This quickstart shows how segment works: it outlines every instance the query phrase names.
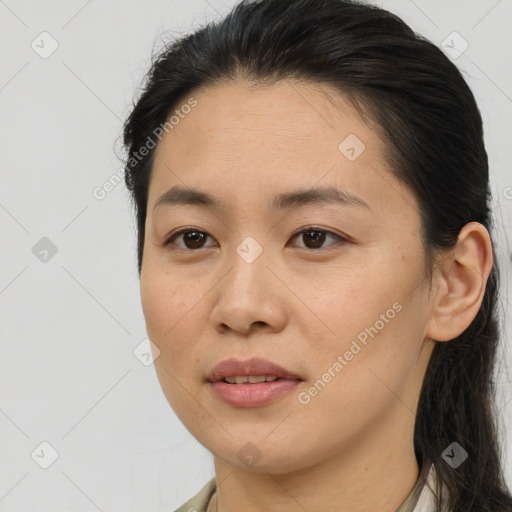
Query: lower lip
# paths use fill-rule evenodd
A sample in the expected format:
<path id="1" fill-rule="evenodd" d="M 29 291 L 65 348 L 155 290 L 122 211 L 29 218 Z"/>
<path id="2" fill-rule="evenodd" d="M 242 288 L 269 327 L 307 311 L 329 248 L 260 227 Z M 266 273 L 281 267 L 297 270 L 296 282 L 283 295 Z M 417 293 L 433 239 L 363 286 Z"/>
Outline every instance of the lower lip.
<path id="1" fill-rule="evenodd" d="M 210 384 L 217 396 L 227 404 L 239 407 L 253 407 L 264 406 L 289 393 L 298 386 L 299 381 L 292 379 L 279 379 L 275 381 L 251 384 L 229 384 L 223 381 L 211 382 Z"/>

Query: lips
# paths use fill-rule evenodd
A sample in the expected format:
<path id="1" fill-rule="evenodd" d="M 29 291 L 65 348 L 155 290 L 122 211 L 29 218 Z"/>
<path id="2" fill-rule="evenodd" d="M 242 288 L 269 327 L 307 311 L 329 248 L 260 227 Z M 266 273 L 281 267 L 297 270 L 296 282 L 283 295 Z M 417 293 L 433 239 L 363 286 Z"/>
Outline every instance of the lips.
<path id="1" fill-rule="evenodd" d="M 226 378 L 240 376 L 257 376 L 262 375 L 275 377 L 279 379 L 297 380 L 302 381 L 303 379 L 279 365 L 270 361 L 258 358 L 254 358 L 244 361 L 232 358 L 220 362 L 215 366 L 207 377 L 207 381 L 216 382 L 222 381 Z"/>
<path id="2" fill-rule="evenodd" d="M 214 367 L 208 377 L 208 385 L 218 399 L 230 406 L 241 408 L 250 408 L 267 406 L 279 399 L 283 399 L 287 396 L 292 396 L 292 392 L 297 390 L 304 380 L 290 371 L 270 361 L 257 358 L 253 358 L 248 360 L 228 359 L 221 362 Z M 256 382 L 237 382 L 249 377 L 265 376 L 272 381 Z M 232 384 L 234 377 L 240 377 Z M 229 383 L 224 379 L 230 379 Z"/>

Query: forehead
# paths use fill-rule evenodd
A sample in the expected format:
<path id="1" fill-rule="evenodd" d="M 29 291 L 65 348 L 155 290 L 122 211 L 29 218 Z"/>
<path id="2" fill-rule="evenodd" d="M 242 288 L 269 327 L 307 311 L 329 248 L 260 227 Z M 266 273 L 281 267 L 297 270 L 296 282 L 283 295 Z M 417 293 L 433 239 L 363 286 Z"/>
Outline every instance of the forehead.
<path id="1" fill-rule="evenodd" d="M 373 146 L 382 144 L 378 136 L 373 130 L 373 126 L 365 123 L 350 100 L 331 86 L 314 82 L 301 82 L 289 80 L 283 80 L 271 85 L 252 85 L 242 81 L 218 83 L 212 86 L 198 88 L 191 92 L 189 97 L 194 97 L 197 103 L 193 110 L 179 120 L 173 117 L 180 124 L 173 127 L 171 133 L 174 139 L 184 150 L 201 139 L 204 146 L 212 150 L 217 143 L 243 144 L 247 148 L 281 144 L 284 151 L 291 146 L 295 151 L 300 147 L 310 150 L 333 144 L 336 150 L 340 138 L 348 130 Z M 187 98 L 183 98 L 181 105 L 186 104 Z M 180 105 L 176 105 L 179 112 Z"/>
<path id="2" fill-rule="evenodd" d="M 362 119 L 351 101 L 328 85 L 284 80 L 272 85 L 250 85 L 244 82 L 231 82 L 195 89 L 174 108 L 174 114 L 193 97 L 195 104 L 193 109 L 184 109 L 171 130 L 164 134 L 157 146 L 150 185 L 149 210 L 164 191 L 176 184 L 186 187 L 207 189 L 241 203 L 247 202 L 253 196 L 284 191 L 287 187 L 304 188 L 320 185 L 336 186 L 357 195 L 373 193 L 373 201 L 388 201 L 382 188 L 390 179 L 382 180 L 382 174 L 388 171 L 383 155 L 385 147 L 374 126 Z"/>

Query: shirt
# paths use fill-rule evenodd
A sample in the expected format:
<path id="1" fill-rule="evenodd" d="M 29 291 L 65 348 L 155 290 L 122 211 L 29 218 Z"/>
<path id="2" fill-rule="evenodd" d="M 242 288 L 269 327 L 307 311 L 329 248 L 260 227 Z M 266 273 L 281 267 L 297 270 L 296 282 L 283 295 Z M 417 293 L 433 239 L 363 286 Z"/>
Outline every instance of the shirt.
<path id="1" fill-rule="evenodd" d="M 414 486 L 410 493 L 396 512 L 435 512 L 435 494 L 434 494 L 436 475 L 434 464 L 425 464 L 422 469 Z M 201 488 L 198 493 L 173 512 L 206 512 L 209 502 L 216 490 L 216 482 L 214 477 Z"/>

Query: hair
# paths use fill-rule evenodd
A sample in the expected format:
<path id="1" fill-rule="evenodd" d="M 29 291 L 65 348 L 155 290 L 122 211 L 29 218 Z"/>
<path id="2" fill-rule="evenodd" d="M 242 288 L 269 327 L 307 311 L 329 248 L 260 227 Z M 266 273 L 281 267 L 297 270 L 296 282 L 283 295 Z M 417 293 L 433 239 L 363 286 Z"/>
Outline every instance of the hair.
<path id="1" fill-rule="evenodd" d="M 491 231 L 490 192 L 487 154 L 484 145 L 482 119 L 473 95 L 458 69 L 437 46 L 414 32 L 403 20 L 382 8 L 348 0 L 242 0 L 226 16 L 166 45 L 152 61 L 139 96 L 123 127 L 123 144 L 129 155 L 125 163 L 125 179 L 137 216 L 139 278 L 141 273 L 149 183 L 155 152 L 153 147 L 142 159 L 137 153 L 166 121 L 173 110 L 196 88 L 243 80 L 248 84 L 271 85 L 285 79 L 331 85 L 375 123 L 385 145 L 386 158 L 394 176 L 410 189 L 419 204 L 427 276 L 430 284 L 436 253 L 454 248 L 461 228 L 468 222 L 477 221 Z M 488 278 L 482 304 L 470 326 L 459 336 L 447 342 L 437 342 L 431 356 L 420 393 L 414 431 L 414 451 L 420 467 L 427 462 L 434 464 L 437 476 L 436 512 L 447 508 L 454 512 L 489 512 L 512 511 L 512 498 L 504 480 L 500 451 L 493 376 L 499 339 L 497 307 L 499 272 L 495 261 Z M 468 452 L 468 459 L 454 470 L 441 455 L 455 441 Z"/>

